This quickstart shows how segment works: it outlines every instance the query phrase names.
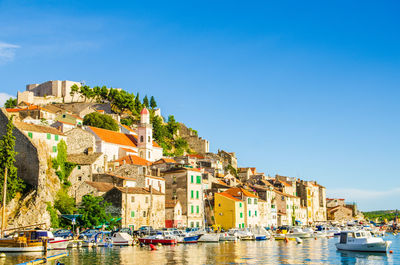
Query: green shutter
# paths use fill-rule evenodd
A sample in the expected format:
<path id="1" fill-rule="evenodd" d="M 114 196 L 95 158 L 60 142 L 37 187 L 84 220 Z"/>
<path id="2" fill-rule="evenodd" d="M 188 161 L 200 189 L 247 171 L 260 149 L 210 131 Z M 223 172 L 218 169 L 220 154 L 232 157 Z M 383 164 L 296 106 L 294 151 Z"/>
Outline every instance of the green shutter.
<path id="1" fill-rule="evenodd" d="M 257 216 L 257 211 L 255 211 L 255 216 Z"/>
<path id="2" fill-rule="evenodd" d="M 251 211 L 249 209 L 249 218 L 251 215 Z"/>
<path id="3" fill-rule="evenodd" d="M 33 133 L 32 132 L 28 132 L 28 136 L 32 139 L 33 137 Z"/>
<path id="4" fill-rule="evenodd" d="M 196 212 L 199 213 L 199 206 L 196 206 Z"/>
<path id="5" fill-rule="evenodd" d="M 194 176 L 192 174 L 191 179 L 191 183 L 194 183 Z"/>
<path id="6" fill-rule="evenodd" d="M 239 206 L 240 207 L 242 207 L 242 203 L 240 201 Z"/>
<path id="7" fill-rule="evenodd" d="M 196 191 L 196 198 L 199 199 L 199 191 Z"/>
<path id="8" fill-rule="evenodd" d="M 53 146 L 53 152 L 57 152 L 57 147 L 55 146 Z"/>
<path id="9" fill-rule="evenodd" d="M 254 199 L 254 204 L 257 204 L 257 199 Z"/>
<path id="10" fill-rule="evenodd" d="M 191 208 L 191 212 L 193 215 L 194 211 L 194 206 L 192 204 Z"/>
<path id="11" fill-rule="evenodd" d="M 55 141 L 58 141 L 59 140 L 59 136 L 57 135 L 55 135 Z"/>
<path id="12" fill-rule="evenodd" d="M 197 184 L 201 184 L 201 176 L 197 176 Z"/>
<path id="13" fill-rule="evenodd" d="M 131 217 L 135 217 L 135 212 L 133 211 L 131 211 Z"/>
<path id="14" fill-rule="evenodd" d="M 192 189 L 191 193 L 191 197 L 193 200 L 194 196 L 194 191 Z"/>
<path id="15" fill-rule="evenodd" d="M 240 215 L 240 218 L 243 218 L 243 213 L 241 211 Z"/>
<path id="16" fill-rule="evenodd" d="M 248 198 L 248 204 L 251 204 L 251 198 Z"/>
<path id="17" fill-rule="evenodd" d="M 47 139 L 51 140 L 49 139 L 51 139 L 51 134 L 49 133 L 47 133 Z"/>

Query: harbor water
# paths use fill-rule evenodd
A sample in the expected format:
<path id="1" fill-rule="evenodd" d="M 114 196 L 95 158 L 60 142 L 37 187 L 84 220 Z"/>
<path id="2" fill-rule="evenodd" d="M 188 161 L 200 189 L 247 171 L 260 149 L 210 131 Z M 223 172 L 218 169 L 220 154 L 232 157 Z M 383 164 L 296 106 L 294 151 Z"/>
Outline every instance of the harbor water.
<path id="1" fill-rule="evenodd" d="M 144 247 L 133 246 L 125 247 L 93 248 L 80 248 L 67 250 L 69 256 L 58 260 L 64 264 L 87 264 L 91 265 L 110 264 L 140 264 L 138 265 L 150 264 L 154 265 L 161 264 L 364 264 L 400 264 L 400 235 L 397 236 L 389 235 L 384 237 L 385 240 L 390 240 L 393 242 L 390 249 L 394 253 L 370 253 L 337 251 L 335 245 L 339 238 L 332 238 L 304 239 L 302 243 L 298 244 L 294 241 L 285 242 L 272 240 L 262 241 L 248 241 L 193 244 L 170 246 L 157 246 L 157 251 L 150 251 L 148 246 Z M 0 265 L 5 264 L 16 264 L 42 257 L 38 254 L 31 254 L 27 255 L 15 254 L 7 254 L 6 258 L 0 258 Z M 64 251 L 50 251 L 48 255 L 62 252 Z"/>

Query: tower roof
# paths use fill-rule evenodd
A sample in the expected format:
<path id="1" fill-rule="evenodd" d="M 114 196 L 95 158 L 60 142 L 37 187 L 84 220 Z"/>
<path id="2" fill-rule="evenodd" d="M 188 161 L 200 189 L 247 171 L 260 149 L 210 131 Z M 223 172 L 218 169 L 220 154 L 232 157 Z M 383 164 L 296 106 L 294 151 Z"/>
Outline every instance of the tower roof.
<path id="1" fill-rule="evenodd" d="M 149 112 L 145 106 L 141 111 L 140 115 L 141 113 L 141 115 L 145 114 L 149 114 Z"/>

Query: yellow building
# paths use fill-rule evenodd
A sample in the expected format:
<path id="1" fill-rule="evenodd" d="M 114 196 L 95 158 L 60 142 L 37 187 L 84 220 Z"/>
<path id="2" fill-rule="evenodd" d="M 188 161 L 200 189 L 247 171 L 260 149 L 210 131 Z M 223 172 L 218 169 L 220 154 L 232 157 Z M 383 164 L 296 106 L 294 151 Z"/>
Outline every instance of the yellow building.
<path id="1" fill-rule="evenodd" d="M 217 225 L 221 225 L 224 230 L 227 230 L 233 228 L 245 228 L 244 203 L 239 199 L 234 197 L 226 192 L 221 193 L 215 193 L 214 204 L 215 221 Z"/>

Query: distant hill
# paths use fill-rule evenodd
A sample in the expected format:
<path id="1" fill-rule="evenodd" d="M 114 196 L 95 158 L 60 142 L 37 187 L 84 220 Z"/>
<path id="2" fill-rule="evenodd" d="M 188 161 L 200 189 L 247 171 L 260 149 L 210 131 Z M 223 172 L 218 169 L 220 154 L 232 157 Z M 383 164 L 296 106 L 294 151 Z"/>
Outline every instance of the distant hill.
<path id="1" fill-rule="evenodd" d="M 400 214 L 397 210 L 377 210 L 379 211 L 375 211 L 363 212 L 363 213 L 366 219 L 373 220 L 379 219 L 377 220 L 382 221 L 385 219 L 388 221 L 393 220 L 397 214 L 395 213 Z"/>

